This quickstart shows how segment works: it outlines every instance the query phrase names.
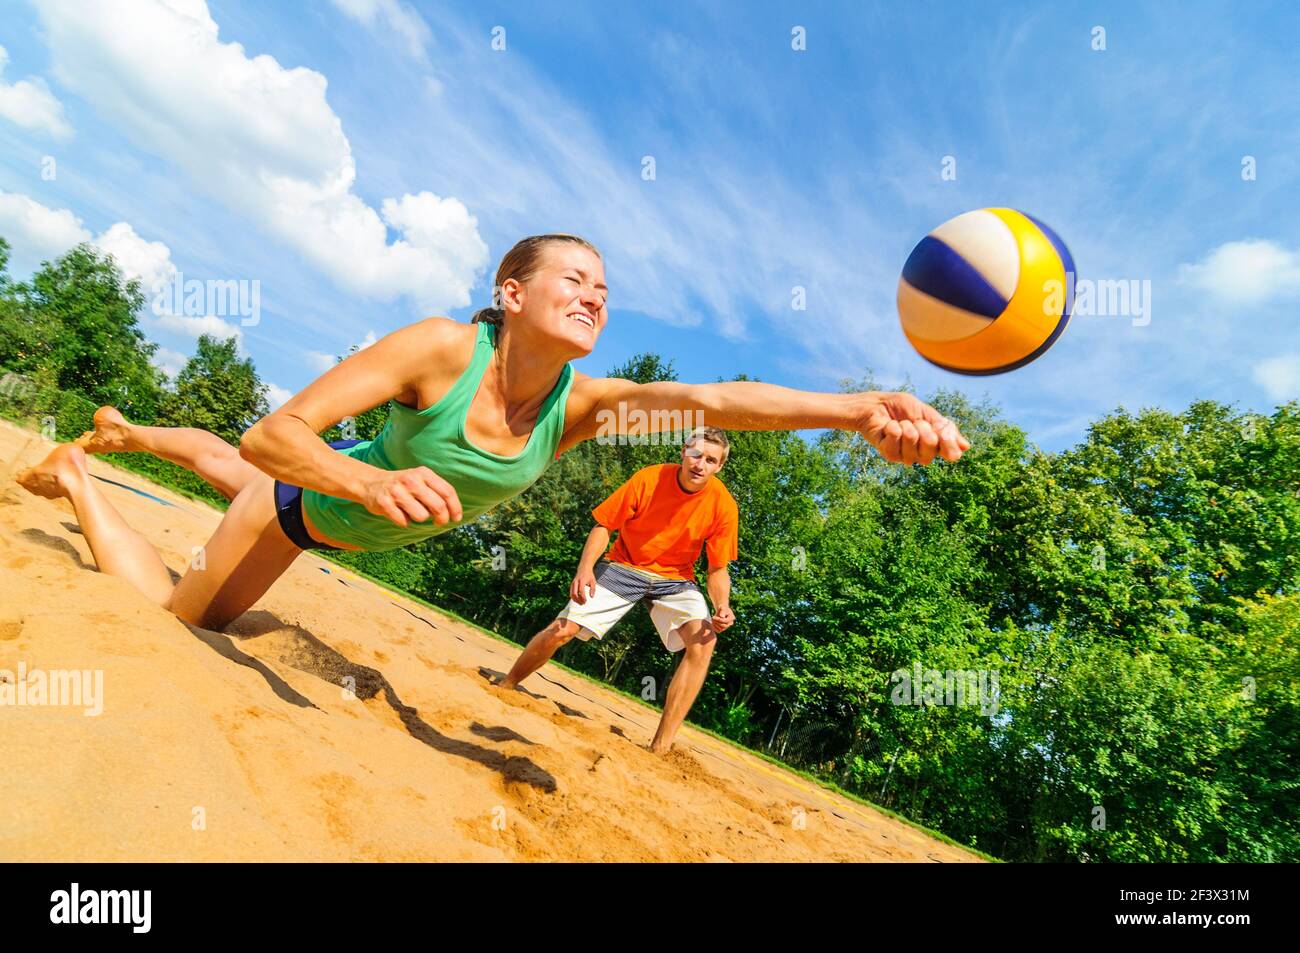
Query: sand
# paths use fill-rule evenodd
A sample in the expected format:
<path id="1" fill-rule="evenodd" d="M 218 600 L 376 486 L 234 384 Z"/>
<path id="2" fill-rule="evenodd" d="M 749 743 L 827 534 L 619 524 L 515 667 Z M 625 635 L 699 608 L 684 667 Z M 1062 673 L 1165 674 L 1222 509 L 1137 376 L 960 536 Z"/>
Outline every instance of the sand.
<path id="1" fill-rule="evenodd" d="M 33 497 L 12 481 L 14 472 L 40 460 L 54 445 L 35 434 L 0 421 L 0 675 L 14 700 L 0 707 L 0 860 L 109 861 L 323 860 L 846 861 L 978 862 L 979 857 L 868 807 L 849 800 L 687 726 L 667 757 L 646 750 L 658 713 L 550 665 L 510 694 L 490 686 L 486 674 L 506 671 L 517 648 L 306 553 L 257 605 L 222 634 L 189 627 L 120 580 L 97 572 L 69 502 Z M 182 570 L 219 521 L 220 513 L 92 458 L 90 472 L 125 485 L 99 484 L 130 523 L 156 545 L 172 570 Z M 70 671 L 89 672 L 85 697 L 37 695 L 35 685 Z M 127 487 L 159 496 L 166 506 Z"/>

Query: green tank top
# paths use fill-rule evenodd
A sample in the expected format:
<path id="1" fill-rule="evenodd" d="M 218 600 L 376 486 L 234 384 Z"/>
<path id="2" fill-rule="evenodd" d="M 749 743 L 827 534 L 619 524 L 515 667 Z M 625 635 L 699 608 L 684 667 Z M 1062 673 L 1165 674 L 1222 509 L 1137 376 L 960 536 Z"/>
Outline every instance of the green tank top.
<path id="1" fill-rule="evenodd" d="M 465 434 L 465 417 L 496 346 L 496 326 L 480 322 L 471 362 L 453 386 L 436 404 L 419 411 L 393 401 L 388 421 L 376 438 L 340 451 L 381 469 L 396 470 L 427 466 L 455 488 L 463 510 L 462 520 L 439 525 L 431 520 L 402 527 L 383 516 L 372 514 L 362 504 L 305 489 L 302 495 L 302 507 L 318 531 L 331 539 L 373 551 L 393 549 L 416 543 L 470 522 L 486 511 L 528 489 L 556 458 L 564 428 L 565 408 L 574 375 L 567 363 L 554 387 L 546 399 L 524 450 L 509 458 L 481 449 L 469 442 Z"/>

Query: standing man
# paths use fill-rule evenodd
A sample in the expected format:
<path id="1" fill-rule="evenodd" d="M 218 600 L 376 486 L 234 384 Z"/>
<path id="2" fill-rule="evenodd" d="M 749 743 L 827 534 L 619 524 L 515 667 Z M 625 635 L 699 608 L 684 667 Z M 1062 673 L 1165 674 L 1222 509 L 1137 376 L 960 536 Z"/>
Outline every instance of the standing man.
<path id="1" fill-rule="evenodd" d="M 700 426 L 686 439 L 680 462 L 652 465 L 638 471 L 591 512 L 598 524 L 589 533 L 571 587 L 569 604 L 549 626 L 534 636 L 500 686 L 511 689 L 547 662 L 559 648 L 575 636 L 585 640 L 603 637 L 637 601 L 648 601 L 652 620 L 665 647 L 671 652 L 685 650 L 667 691 L 661 720 L 649 749 L 657 754 L 668 752 L 703 683 L 718 634 L 735 622 L 729 605 L 730 585 L 727 563 L 737 558 L 738 505 L 716 476 L 729 455 L 729 442 L 723 430 Z M 714 608 L 712 615 L 695 580 L 695 566 L 706 543 L 708 556 L 707 589 Z M 610 533 L 616 531 L 619 537 L 609 549 Z"/>

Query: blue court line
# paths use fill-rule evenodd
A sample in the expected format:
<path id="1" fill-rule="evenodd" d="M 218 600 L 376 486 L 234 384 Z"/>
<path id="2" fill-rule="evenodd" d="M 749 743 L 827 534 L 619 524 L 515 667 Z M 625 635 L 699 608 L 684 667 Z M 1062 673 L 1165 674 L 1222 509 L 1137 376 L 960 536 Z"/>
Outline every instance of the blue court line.
<path id="1" fill-rule="evenodd" d="M 175 505 L 163 499 L 152 494 L 120 482 L 92 474 L 96 479 L 130 491 L 153 500 L 165 506 L 174 507 Z"/>

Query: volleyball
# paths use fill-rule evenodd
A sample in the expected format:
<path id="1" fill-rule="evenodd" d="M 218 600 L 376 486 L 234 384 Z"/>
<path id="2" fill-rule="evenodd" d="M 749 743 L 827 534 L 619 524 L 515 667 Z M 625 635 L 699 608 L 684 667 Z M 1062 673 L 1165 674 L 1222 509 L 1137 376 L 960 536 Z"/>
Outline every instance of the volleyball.
<path id="1" fill-rule="evenodd" d="M 910 343 L 924 359 L 947 370 L 966 375 L 994 375 L 1022 367 L 1045 353 L 1066 329 L 1073 304 L 1075 280 L 1073 259 L 1064 243 L 1050 227 L 1026 213 L 1006 208 L 987 208 L 964 213 L 935 228 L 917 244 L 906 261 L 898 287 L 897 304 L 902 328 Z"/>

